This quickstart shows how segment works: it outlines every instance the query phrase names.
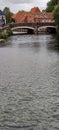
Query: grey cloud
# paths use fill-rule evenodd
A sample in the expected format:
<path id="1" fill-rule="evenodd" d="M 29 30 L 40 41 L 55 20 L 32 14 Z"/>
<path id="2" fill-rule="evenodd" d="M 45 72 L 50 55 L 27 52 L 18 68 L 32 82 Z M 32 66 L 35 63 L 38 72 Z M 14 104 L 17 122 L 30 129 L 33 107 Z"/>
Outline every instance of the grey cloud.
<path id="1" fill-rule="evenodd" d="M 41 10 L 46 8 L 46 3 L 50 0 L 0 0 L 0 9 L 3 10 L 5 6 L 6 7 L 7 6 L 8 7 L 12 10 L 11 11 L 15 13 L 16 12 L 23 9 L 25 10 L 29 10 L 33 7 L 36 6 L 34 7 L 38 6 Z"/>
<path id="2" fill-rule="evenodd" d="M 36 1 L 34 0 L 5 0 L 7 1 L 3 0 L 1 0 L 5 3 L 11 3 L 15 4 L 28 3 L 34 3 Z"/>

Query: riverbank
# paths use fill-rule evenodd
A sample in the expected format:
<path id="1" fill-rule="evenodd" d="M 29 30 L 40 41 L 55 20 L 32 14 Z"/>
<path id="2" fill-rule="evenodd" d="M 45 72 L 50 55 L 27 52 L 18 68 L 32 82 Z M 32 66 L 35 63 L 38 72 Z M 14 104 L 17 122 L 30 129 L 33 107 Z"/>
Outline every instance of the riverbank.
<path id="1" fill-rule="evenodd" d="M 0 42 L 5 42 L 5 39 L 0 39 Z"/>

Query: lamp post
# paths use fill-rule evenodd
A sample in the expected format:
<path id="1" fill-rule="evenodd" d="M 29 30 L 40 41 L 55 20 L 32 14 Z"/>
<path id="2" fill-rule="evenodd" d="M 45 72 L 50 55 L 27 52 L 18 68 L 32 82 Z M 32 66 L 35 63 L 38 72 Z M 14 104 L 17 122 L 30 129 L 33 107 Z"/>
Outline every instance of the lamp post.
<path id="1" fill-rule="evenodd" d="M 38 24 L 39 20 L 38 19 L 38 14 L 36 14 L 36 34 L 38 34 Z"/>
<path id="2" fill-rule="evenodd" d="M 37 24 L 37 35 L 38 33 L 38 20 L 36 24 Z"/>

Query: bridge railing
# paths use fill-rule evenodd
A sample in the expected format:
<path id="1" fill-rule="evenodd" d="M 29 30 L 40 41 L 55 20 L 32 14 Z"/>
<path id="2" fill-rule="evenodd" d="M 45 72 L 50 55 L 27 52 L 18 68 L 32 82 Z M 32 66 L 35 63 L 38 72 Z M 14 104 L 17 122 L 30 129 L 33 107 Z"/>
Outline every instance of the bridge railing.
<path id="1" fill-rule="evenodd" d="M 34 23 L 30 22 L 26 23 L 24 22 L 22 23 L 13 23 L 7 24 L 4 26 L 0 28 L 0 30 L 3 30 L 16 27 L 21 26 L 26 26 L 36 28 L 37 27 L 38 28 L 42 26 L 55 26 L 55 23 L 54 22 L 52 23 L 53 22 L 49 23 L 41 23 L 43 22 L 39 23 L 41 22 L 37 23 L 36 22 Z"/>
<path id="2" fill-rule="evenodd" d="M 33 27 L 37 24 L 36 23 L 32 23 L 28 22 L 28 23 L 23 22 L 21 23 L 12 23 L 10 24 L 10 28 L 21 26 L 29 26 Z"/>
<path id="3" fill-rule="evenodd" d="M 52 22 L 50 23 L 46 23 L 40 22 L 42 23 L 38 22 L 40 23 L 35 23 L 27 22 L 29 23 L 22 22 L 24 23 L 13 23 L 9 24 L 10 28 L 21 26 L 29 26 L 33 27 L 37 26 L 41 27 L 39 26 L 55 26 L 55 25 L 54 21 L 52 24 Z"/>

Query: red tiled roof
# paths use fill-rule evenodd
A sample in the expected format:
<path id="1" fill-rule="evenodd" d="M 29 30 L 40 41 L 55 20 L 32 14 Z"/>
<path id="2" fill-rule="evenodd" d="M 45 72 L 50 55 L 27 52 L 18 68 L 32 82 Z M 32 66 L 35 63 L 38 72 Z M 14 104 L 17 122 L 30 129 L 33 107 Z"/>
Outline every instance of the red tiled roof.
<path id="1" fill-rule="evenodd" d="M 13 13 L 12 18 L 15 18 L 16 16 L 16 14 L 14 14 Z"/>
<path id="2" fill-rule="evenodd" d="M 42 12 L 40 11 L 38 7 L 35 7 L 31 9 L 30 12 L 22 12 L 20 11 L 12 16 L 13 19 L 14 17 L 15 21 L 15 22 L 19 23 L 20 22 L 35 22 L 35 19 L 38 17 L 38 19 L 42 19 L 40 20 L 44 19 L 48 19 L 53 20 L 53 14 L 51 13 L 46 12 L 46 10 L 42 10 Z M 37 15 L 38 13 L 38 16 L 35 16 Z"/>
<path id="3" fill-rule="evenodd" d="M 47 18 L 53 19 L 53 14 L 49 12 L 46 12 L 46 10 L 42 10 L 42 14 Z"/>
<path id="4" fill-rule="evenodd" d="M 27 12 L 22 12 L 20 11 L 16 14 L 15 14 L 12 16 L 15 20 L 17 22 L 23 21 L 27 16 Z"/>
<path id="5" fill-rule="evenodd" d="M 40 11 L 38 7 L 35 7 L 30 10 L 31 13 L 35 13 L 38 12 L 39 14 Z"/>

